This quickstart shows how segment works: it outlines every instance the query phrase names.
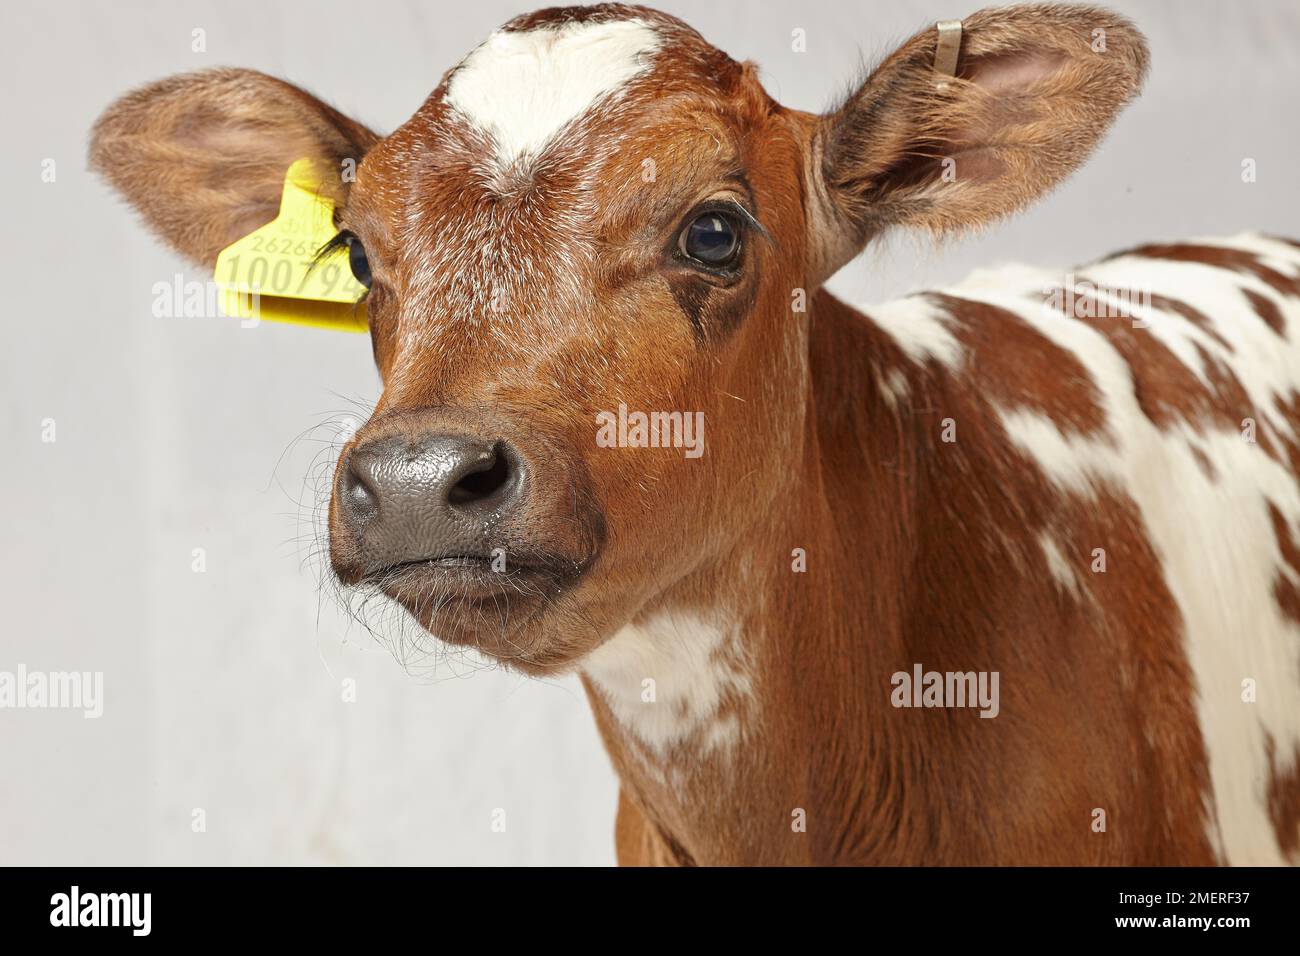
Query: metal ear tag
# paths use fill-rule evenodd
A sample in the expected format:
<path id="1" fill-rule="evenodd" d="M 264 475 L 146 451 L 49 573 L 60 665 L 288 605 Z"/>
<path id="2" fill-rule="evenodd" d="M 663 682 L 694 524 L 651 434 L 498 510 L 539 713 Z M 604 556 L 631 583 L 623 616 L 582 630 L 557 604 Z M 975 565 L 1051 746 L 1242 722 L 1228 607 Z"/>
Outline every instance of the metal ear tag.
<path id="1" fill-rule="evenodd" d="M 961 20 L 946 20 L 937 22 L 938 38 L 934 61 L 934 71 L 941 76 L 952 77 L 956 75 L 963 30 Z M 941 80 L 939 86 L 941 90 L 949 85 Z"/>

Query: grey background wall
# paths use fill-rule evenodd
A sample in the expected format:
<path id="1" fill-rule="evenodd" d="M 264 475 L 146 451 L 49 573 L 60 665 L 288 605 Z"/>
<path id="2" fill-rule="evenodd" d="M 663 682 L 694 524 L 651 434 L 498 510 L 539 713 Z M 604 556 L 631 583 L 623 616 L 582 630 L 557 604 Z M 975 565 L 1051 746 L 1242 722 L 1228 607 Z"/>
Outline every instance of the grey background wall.
<path id="1" fill-rule="evenodd" d="M 85 133 L 101 109 L 126 89 L 170 73 L 221 64 L 254 67 L 295 80 L 383 132 L 395 128 L 418 106 L 445 70 L 497 25 L 531 5 L 496 1 L 228 2 L 4 4 L 0 34 L 3 126 L 5 345 L 0 351 L 0 669 L 103 671 L 106 703 L 98 721 L 67 710 L 0 710 L 0 863 L 611 863 L 616 784 L 576 681 L 528 681 L 461 656 L 413 676 L 319 592 L 311 524 L 339 421 L 379 395 L 365 338 L 213 318 L 154 318 L 152 288 L 181 267 L 84 168 Z M 1155 56 L 1149 86 L 1084 172 L 1028 214 L 983 235 L 936 248 L 904 236 L 850 264 L 831 285 L 850 298 L 867 301 L 958 278 L 972 267 L 1013 259 L 1066 266 L 1142 240 L 1261 229 L 1300 236 L 1300 5 L 1290 0 L 1227 3 L 1110 1 L 1147 31 Z M 735 57 L 759 61 L 770 92 L 787 105 L 824 108 L 859 67 L 928 23 L 975 9 L 914 0 L 662 3 Z M 793 29 L 806 29 L 807 53 L 791 52 Z M 1257 161 L 1257 182 L 1241 182 L 1244 158 Z M 206 30 L 207 52 L 191 52 L 193 29 Z M 493 809 L 506 809 L 506 833 L 491 831 Z M 43 160 L 55 159 L 56 182 L 41 182 Z M 191 830 L 194 809 L 206 811 L 206 833 Z M 56 442 L 42 442 L 43 420 L 55 420 Z M 206 572 L 192 571 L 194 548 L 205 550 Z M 342 701 L 343 681 L 355 681 L 356 702 Z"/>

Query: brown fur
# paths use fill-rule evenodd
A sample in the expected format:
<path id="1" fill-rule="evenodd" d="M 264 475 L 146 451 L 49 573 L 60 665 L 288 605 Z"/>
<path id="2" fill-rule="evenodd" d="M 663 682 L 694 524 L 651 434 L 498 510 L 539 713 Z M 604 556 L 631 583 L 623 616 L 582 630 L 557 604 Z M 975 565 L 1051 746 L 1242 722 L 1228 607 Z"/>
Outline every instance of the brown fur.
<path id="1" fill-rule="evenodd" d="M 1140 85 L 1148 59 L 1140 34 L 1124 20 L 1097 8 L 1040 5 L 982 11 L 966 19 L 959 73 L 944 89 L 932 69 L 935 31 L 920 31 L 825 118 L 782 108 L 764 93 L 749 65 L 735 63 L 674 18 L 618 5 L 532 13 L 507 28 L 637 16 L 671 37 L 653 67 L 522 170 L 493 170 L 482 134 L 462 124 L 443 100 L 447 78 L 408 123 L 381 140 L 293 88 L 245 70 L 198 74 L 150 86 L 113 105 L 97 125 L 91 159 L 181 253 L 203 262 L 267 209 L 284 167 L 303 152 L 331 162 L 368 149 L 339 221 L 364 241 L 376 279 L 368 305 L 385 394 L 357 440 L 457 421 L 501 430 L 547 469 L 557 493 L 536 503 L 511 540 L 537 549 L 560 541 L 582 572 L 559 593 L 520 606 L 508 622 L 423 608 L 427 627 L 531 674 L 571 669 L 623 627 L 670 609 L 724 612 L 744 640 L 717 650 L 718 663 L 747 668 L 754 694 L 724 694 L 717 717 L 736 720 L 740 742 L 728 752 L 685 741 L 656 756 L 622 725 L 600 687 L 586 680 L 596 720 L 622 782 L 616 838 L 623 864 L 1181 864 L 1214 862 L 1203 799 L 1208 778 L 1175 607 L 1133 504 L 1114 488 L 1092 503 L 1064 499 L 1010 443 L 991 407 L 1028 407 L 1083 435 L 1105 429 L 1090 381 L 1073 360 L 1000 310 L 952 298 L 935 301 L 962 316 L 962 340 L 993 384 L 983 395 L 938 366 L 915 367 L 889 337 L 817 286 L 880 229 L 897 224 L 950 233 L 1014 212 L 1057 183 L 1084 159 Z M 723 282 L 663 257 L 699 202 L 721 191 L 749 207 L 771 236 L 746 235 L 742 274 Z M 889 676 L 919 661 L 933 670 L 1001 670 L 1002 716 L 990 722 L 967 710 L 902 711 L 889 706 Z M 674 449 L 596 449 L 592 416 L 621 402 L 634 409 L 703 410 L 708 424 L 708 454 L 692 463 Z M 1080 576 L 1079 594 L 1062 589 L 1034 541 L 1047 531 L 1080 563 L 1101 540 L 1126 574 Z M 250 167 L 226 170 L 217 152 L 271 127 Z M 1154 420 L 1209 414 L 1157 389 L 1144 405 Z M 347 530 L 333 513 L 333 559 L 341 576 L 356 573 Z M 1294 779 L 1276 779 L 1272 793 L 1279 827 L 1294 819 Z M 905 407 L 890 407 L 877 388 L 889 371 L 906 377 Z M 941 418 L 961 421 L 961 443 L 938 442 Z M 807 551 L 809 574 L 790 573 L 791 549 Z M 942 157 L 957 159 L 957 183 L 942 182 Z M 1108 832 L 1091 831 L 1093 809 L 1108 811 Z M 808 312 L 791 312 L 793 290 L 808 292 Z M 1116 333 L 1117 349 L 1155 348 Z M 1105 29 L 1107 53 L 1092 51 L 1093 30 Z M 806 812 L 807 832 L 791 829 L 793 811 Z M 656 162 L 654 183 L 641 178 L 644 157 Z M 186 117 L 217 116 L 201 133 Z"/>

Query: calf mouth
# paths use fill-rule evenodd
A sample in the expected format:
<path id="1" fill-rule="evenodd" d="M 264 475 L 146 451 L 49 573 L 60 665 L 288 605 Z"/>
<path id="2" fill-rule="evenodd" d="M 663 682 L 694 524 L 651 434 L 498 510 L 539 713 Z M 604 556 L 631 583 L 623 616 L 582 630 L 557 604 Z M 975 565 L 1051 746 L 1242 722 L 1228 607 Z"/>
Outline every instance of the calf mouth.
<path id="1" fill-rule="evenodd" d="M 504 597 L 527 598 L 544 600 L 557 598 L 583 570 L 581 563 L 524 561 L 503 561 L 490 555 L 474 554 L 455 554 L 403 562 L 365 574 L 362 582 L 376 587 L 390 597 L 403 603 L 427 601 L 430 597 L 443 601 L 456 601 L 461 604 L 498 603 Z"/>
<path id="2" fill-rule="evenodd" d="M 544 620 L 578 585 L 594 561 L 595 555 L 582 561 L 532 553 L 507 558 L 503 567 L 499 552 L 446 555 L 404 562 L 365 574 L 353 587 L 374 589 L 401 606 L 428 634 L 449 645 L 473 648 L 489 656 L 527 670 L 534 656 L 544 656 Z"/>

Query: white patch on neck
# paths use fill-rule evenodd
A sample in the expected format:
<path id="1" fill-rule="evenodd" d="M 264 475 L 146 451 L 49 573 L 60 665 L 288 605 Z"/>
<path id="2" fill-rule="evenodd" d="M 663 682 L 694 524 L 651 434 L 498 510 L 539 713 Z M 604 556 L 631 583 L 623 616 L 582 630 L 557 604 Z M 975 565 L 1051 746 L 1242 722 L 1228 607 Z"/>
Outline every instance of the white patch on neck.
<path id="1" fill-rule="evenodd" d="M 752 696 L 752 681 L 731 650 L 732 633 L 691 614 L 660 614 L 640 626 L 628 625 L 586 657 L 581 667 L 602 694 L 620 724 L 657 756 L 663 756 L 671 747 L 691 741 L 707 752 L 717 749 L 729 750 L 740 738 L 740 725 L 735 713 L 720 717 L 718 712 L 726 695 Z M 644 701 L 645 680 L 654 680 L 655 701 Z"/>
<path id="2" fill-rule="evenodd" d="M 452 76 L 444 100 L 474 126 L 490 134 L 496 145 L 496 160 L 505 168 L 526 156 L 536 156 L 561 129 L 646 69 L 650 55 L 658 50 L 662 39 L 651 27 L 636 19 L 593 23 L 571 23 L 525 31 L 497 31 L 467 56 Z"/>

